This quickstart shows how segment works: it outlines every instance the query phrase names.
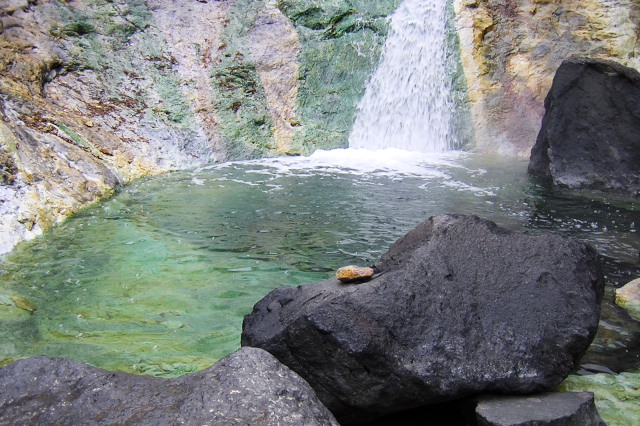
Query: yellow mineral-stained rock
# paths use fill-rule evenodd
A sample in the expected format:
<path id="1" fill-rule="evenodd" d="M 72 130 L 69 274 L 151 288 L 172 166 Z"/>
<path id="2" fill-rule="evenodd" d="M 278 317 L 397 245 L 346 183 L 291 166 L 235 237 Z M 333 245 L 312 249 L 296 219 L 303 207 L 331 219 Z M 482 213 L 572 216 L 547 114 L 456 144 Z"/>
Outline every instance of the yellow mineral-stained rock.
<path id="1" fill-rule="evenodd" d="M 211 109 L 210 69 L 204 66 L 203 56 L 216 54 L 229 8 L 226 2 L 197 3 L 187 6 L 166 0 L 158 0 L 132 5 L 128 12 L 151 19 L 154 25 L 113 14 L 112 4 L 80 0 L 73 2 L 42 2 L 12 1 L 0 6 L 1 37 L 0 44 L 0 183 L 3 187 L 3 198 L 0 204 L 0 253 L 7 252 L 20 241 L 32 238 L 70 214 L 114 192 L 116 187 L 138 177 L 215 161 L 219 148 L 215 114 L 197 114 L 197 108 Z M 123 28 L 123 33 L 100 32 L 95 28 Z M 197 102 L 184 102 L 194 93 L 198 94 Z"/>
<path id="2" fill-rule="evenodd" d="M 31 312 L 35 312 L 36 308 L 30 301 L 25 298 L 21 296 L 11 296 L 11 300 L 15 303 L 16 307 L 17 307 L 26 311 Z"/>
<path id="3" fill-rule="evenodd" d="M 352 265 L 339 268 L 336 273 L 336 278 L 340 281 L 344 283 L 354 283 L 367 281 L 371 279 L 375 273 L 374 269 L 370 267 L 363 267 Z"/>
<path id="4" fill-rule="evenodd" d="M 495 0 L 453 0 L 461 49 L 461 59 L 469 91 L 468 96 L 476 137 L 477 151 L 527 157 L 539 131 L 544 108 L 543 104 L 556 70 L 564 59 L 574 56 L 584 56 L 614 60 L 632 68 L 640 69 L 640 57 L 637 53 L 640 16 L 636 0 L 616 0 L 605 2 L 596 0 L 578 1 L 527 0 L 516 2 L 503 2 Z"/>
<path id="5" fill-rule="evenodd" d="M 630 282 L 621 288 L 617 289 L 615 292 L 615 300 L 616 304 L 626 309 L 629 313 L 631 317 L 640 322 L 640 279 L 637 279 Z"/>

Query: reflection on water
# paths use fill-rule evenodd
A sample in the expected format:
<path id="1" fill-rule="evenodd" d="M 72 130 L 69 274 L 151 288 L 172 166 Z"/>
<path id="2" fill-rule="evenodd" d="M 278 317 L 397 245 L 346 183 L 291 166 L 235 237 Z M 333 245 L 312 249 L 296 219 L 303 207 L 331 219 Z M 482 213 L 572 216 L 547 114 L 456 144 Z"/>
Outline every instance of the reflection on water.
<path id="1" fill-rule="evenodd" d="M 600 333 L 585 361 L 608 366 L 617 371 L 640 366 L 639 326 L 611 302 L 613 289 L 640 275 L 639 209 L 635 200 L 621 197 L 546 191 L 527 180 L 525 161 L 502 160 L 454 152 L 435 156 L 394 151 L 375 153 L 362 150 L 338 150 L 318 153 L 309 158 L 287 158 L 231 163 L 175 173 L 133 183 L 109 200 L 82 211 L 41 238 L 22 245 L 2 260 L 0 271 L 0 363 L 37 354 L 75 358 L 100 367 L 169 377 L 204 368 L 238 348 L 242 318 L 270 289 L 285 285 L 298 285 L 326 279 L 341 265 L 374 263 L 391 243 L 429 216 L 442 213 L 472 213 L 495 221 L 508 228 L 533 234 L 556 233 L 594 244 L 604 256 L 608 287 Z M 33 313 L 18 307 L 17 297 L 24 297 L 37 308 Z"/>

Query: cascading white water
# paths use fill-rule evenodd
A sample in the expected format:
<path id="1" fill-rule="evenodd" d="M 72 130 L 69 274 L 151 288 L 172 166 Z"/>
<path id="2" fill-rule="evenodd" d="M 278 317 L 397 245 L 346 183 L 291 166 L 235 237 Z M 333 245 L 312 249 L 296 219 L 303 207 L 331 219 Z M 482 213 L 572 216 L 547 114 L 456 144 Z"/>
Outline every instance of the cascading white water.
<path id="1" fill-rule="evenodd" d="M 380 63 L 367 86 L 365 94 L 359 104 L 356 120 L 349 138 L 350 148 L 365 148 L 374 150 L 392 148 L 426 152 L 442 152 L 451 149 L 451 118 L 454 104 L 451 93 L 451 80 L 447 70 L 446 0 L 405 0 L 391 17 L 390 32 L 384 47 Z"/>

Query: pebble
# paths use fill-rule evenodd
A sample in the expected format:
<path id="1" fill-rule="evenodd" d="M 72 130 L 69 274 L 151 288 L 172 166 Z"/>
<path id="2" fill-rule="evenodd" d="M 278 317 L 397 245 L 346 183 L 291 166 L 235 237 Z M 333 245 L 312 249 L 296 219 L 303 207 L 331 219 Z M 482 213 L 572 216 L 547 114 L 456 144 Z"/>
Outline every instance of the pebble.
<path id="1" fill-rule="evenodd" d="M 351 283 L 362 282 L 367 281 L 371 279 L 375 273 L 374 269 L 370 267 L 363 267 L 352 265 L 344 266 L 337 270 L 336 274 L 336 278 L 343 283 Z"/>

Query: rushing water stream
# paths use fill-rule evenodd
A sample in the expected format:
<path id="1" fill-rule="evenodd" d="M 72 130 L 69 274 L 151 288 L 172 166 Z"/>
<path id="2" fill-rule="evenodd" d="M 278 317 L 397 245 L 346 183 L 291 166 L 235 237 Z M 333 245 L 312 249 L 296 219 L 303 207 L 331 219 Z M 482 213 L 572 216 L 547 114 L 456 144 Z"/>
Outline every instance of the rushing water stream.
<path id="1" fill-rule="evenodd" d="M 223 164 L 195 170 L 177 172 L 131 184 L 109 200 L 84 210 L 40 238 L 20 246 L 0 263 L 0 360 L 4 363 L 23 357 L 41 354 L 74 358 L 105 368 L 166 376 L 202 369 L 238 347 L 242 319 L 259 299 L 274 287 L 315 282 L 331 276 L 336 268 L 353 263 L 366 265 L 375 262 L 393 241 L 431 215 L 448 212 L 471 213 L 493 220 L 508 228 L 535 234 L 549 232 L 569 236 L 594 244 L 606 258 L 608 288 L 600 334 L 587 361 L 619 370 L 639 367 L 638 326 L 612 303 L 612 288 L 640 275 L 638 223 L 640 211 L 635 200 L 594 194 L 546 193 L 526 178 L 526 162 L 494 159 L 457 152 L 433 155 L 394 151 L 337 150 L 317 153 L 309 158 L 284 158 Z M 22 297 L 37 309 L 31 312 L 18 302 Z"/>
<path id="2" fill-rule="evenodd" d="M 452 149 L 451 115 L 454 108 L 451 89 L 451 77 L 447 65 L 448 52 L 446 22 L 448 0 L 404 0 L 392 16 L 390 32 L 384 47 L 380 63 L 368 84 L 364 95 L 358 106 L 359 111 L 349 138 L 350 148 L 382 149 L 391 147 L 424 152 L 443 152 Z"/>

